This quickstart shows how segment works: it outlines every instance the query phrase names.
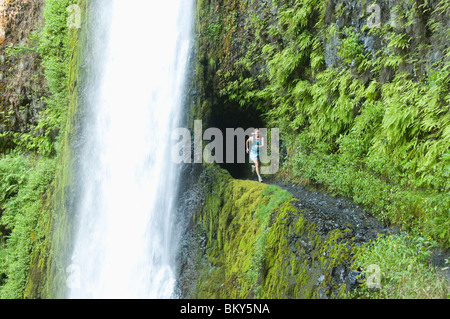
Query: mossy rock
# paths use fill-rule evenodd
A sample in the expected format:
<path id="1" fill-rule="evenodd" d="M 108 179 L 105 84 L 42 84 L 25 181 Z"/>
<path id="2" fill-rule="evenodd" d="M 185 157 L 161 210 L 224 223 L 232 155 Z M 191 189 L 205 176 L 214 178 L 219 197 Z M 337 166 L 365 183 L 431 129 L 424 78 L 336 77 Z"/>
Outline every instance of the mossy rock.
<path id="1" fill-rule="evenodd" d="M 337 267 L 350 261 L 351 244 L 339 241 L 342 234 L 337 230 L 324 237 L 317 232 L 315 225 L 306 221 L 293 203 L 296 201 L 290 193 L 277 186 L 263 184 L 251 181 L 234 179 L 225 171 L 214 165 L 206 168 L 200 179 L 204 199 L 195 213 L 193 228 L 198 236 L 207 239 L 204 249 L 195 262 L 198 275 L 196 288 L 188 292 L 189 297 L 197 298 L 230 299 L 261 298 L 279 299 L 290 298 L 321 298 L 339 294 L 346 290 L 345 283 L 336 283 L 331 272 Z"/>

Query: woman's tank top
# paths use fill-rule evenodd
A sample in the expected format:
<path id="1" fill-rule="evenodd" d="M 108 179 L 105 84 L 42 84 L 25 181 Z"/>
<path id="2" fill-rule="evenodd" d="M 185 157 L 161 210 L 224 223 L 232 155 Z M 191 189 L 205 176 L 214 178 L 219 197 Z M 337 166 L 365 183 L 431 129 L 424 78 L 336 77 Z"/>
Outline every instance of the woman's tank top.
<path id="1" fill-rule="evenodd" d="M 255 142 L 257 143 L 253 142 L 252 143 L 252 147 L 251 151 L 256 154 L 259 155 L 259 147 L 256 147 L 260 145 L 260 143 L 259 139 Z"/>

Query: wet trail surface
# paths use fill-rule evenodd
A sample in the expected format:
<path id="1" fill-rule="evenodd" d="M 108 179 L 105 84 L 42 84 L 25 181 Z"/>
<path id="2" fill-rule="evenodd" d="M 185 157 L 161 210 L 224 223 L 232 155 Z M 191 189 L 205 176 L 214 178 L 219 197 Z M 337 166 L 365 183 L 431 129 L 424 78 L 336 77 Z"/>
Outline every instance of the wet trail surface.
<path id="1" fill-rule="evenodd" d="M 379 234 L 387 235 L 402 234 L 400 227 L 393 225 L 386 225 L 375 217 L 366 209 L 360 205 L 355 204 L 351 199 L 324 191 L 319 188 L 307 187 L 293 183 L 289 183 L 273 178 L 265 178 L 263 183 L 267 185 L 276 185 L 292 194 L 295 200 L 293 203 L 302 217 L 307 221 L 315 225 L 317 233 L 326 238 L 332 230 L 339 229 L 344 237 L 338 241 L 350 244 L 361 245 L 377 238 Z M 179 287 L 181 295 L 186 295 L 195 289 L 195 284 L 198 273 L 194 266 L 198 255 L 192 253 L 192 247 L 203 247 L 204 243 L 198 243 L 193 232 L 191 214 L 185 214 L 186 210 L 193 213 L 202 199 L 200 188 L 192 187 L 198 179 L 201 169 L 195 170 L 188 168 L 185 173 L 187 179 L 184 200 L 180 206 L 184 213 L 180 216 L 188 216 L 181 224 L 190 224 L 184 236 L 183 245 L 179 255 Z M 341 264 L 334 267 L 330 272 L 332 283 L 326 285 L 329 292 L 334 286 L 339 287 L 345 283 L 348 291 L 356 289 L 361 283 L 358 277 L 362 272 L 351 269 L 351 260 L 343 260 Z M 432 254 L 431 263 L 440 268 L 444 267 L 445 259 L 450 256 L 448 252 L 438 251 Z M 258 181 L 254 176 L 240 176 L 240 180 Z M 308 245 L 306 244 L 303 257 L 310 261 Z M 316 285 L 320 285 L 324 278 L 323 274 L 317 280 Z M 320 291 L 320 298 L 329 298 L 324 291 Z M 445 275 L 450 279 L 450 269 Z M 291 238 L 287 240 L 301 240 L 301 238 Z"/>
<path id="2" fill-rule="evenodd" d="M 391 235 L 400 233 L 400 228 L 396 226 L 389 226 L 384 224 L 359 205 L 357 205 L 351 200 L 338 195 L 334 195 L 300 185 L 291 183 L 286 183 L 279 180 L 265 178 L 264 183 L 278 186 L 288 191 L 298 200 L 294 204 L 299 210 L 305 219 L 317 225 L 318 232 L 325 235 L 329 232 L 336 229 L 347 230 L 344 234 L 346 239 L 354 238 L 354 244 L 361 244 L 377 238 L 377 234 Z"/>
<path id="3" fill-rule="evenodd" d="M 276 185 L 290 192 L 297 201 L 294 204 L 301 213 L 303 218 L 317 225 L 317 231 L 324 236 L 334 229 L 351 230 L 343 232 L 344 239 L 350 241 L 353 237 L 353 242 L 357 245 L 361 245 L 377 238 L 378 234 L 387 235 L 401 234 L 400 227 L 393 225 L 387 225 L 377 219 L 370 213 L 361 206 L 354 203 L 351 199 L 319 190 L 293 183 L 289 183 L 276 179 L 264 178 L 264 184 Z M 450 258 L 450 250 L 446 250 L 439 248 L 432 250 L 430 263 L 439 269 L 446 267 L 445 260 Z M 441 272 L 450 282 L 450 268 Z M 248 179 L 257 181 L 256 177 Z"/>

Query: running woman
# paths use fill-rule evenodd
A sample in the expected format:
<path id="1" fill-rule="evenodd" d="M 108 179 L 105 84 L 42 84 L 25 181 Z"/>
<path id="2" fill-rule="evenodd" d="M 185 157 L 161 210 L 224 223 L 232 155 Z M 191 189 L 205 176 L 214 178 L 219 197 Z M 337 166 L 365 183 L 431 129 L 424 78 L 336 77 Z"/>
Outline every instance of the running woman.
<path id="1" fill-rule="evenodd" d="M 263 182 L 260 173 L 261 162 L 260 159 L 260 148 L 264 147 L 264 138 L 260 138 L 260 130 L 256 129 L 251 137 L 247 140 L 246 144 L 247 154 L 249 153 L 250 155 L 250 160 L 255 163 L 256 173 L 257 173 L 259 182 Z M 249 144 L 251 144 L 251 148 L 249 148 Z"/>

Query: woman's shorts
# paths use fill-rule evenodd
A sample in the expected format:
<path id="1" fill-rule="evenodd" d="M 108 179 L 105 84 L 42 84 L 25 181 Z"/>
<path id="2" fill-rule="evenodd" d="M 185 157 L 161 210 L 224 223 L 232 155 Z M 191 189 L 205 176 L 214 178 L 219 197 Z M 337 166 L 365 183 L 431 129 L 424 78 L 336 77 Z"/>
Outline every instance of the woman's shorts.
<path id="1" fill-rule="evenodd" d="M 259 155 L 257 153 L 253 152 L 251 152 L 250 155 L 250 159 L 252 162 L 259 161 Z"/>

